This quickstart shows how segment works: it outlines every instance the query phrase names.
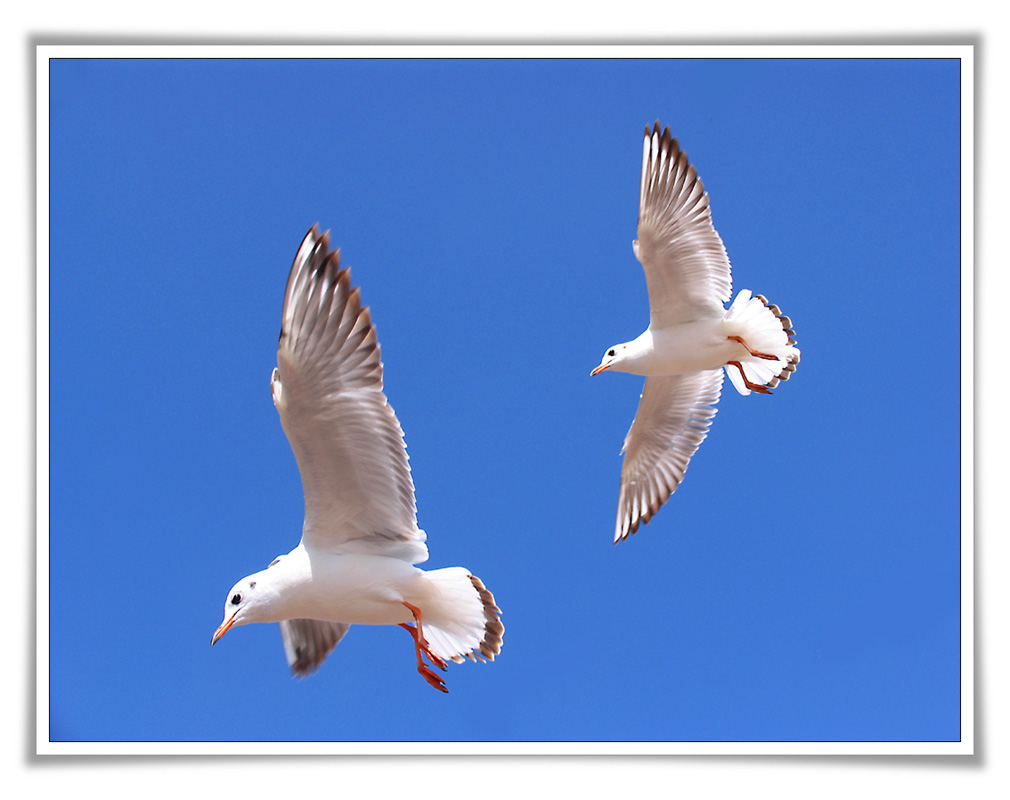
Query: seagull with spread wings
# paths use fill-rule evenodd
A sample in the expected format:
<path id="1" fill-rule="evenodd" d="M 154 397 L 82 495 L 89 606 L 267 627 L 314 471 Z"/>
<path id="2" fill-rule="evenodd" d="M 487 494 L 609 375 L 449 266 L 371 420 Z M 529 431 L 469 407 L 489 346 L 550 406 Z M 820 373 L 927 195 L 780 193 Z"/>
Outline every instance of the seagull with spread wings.
<path id="1" fill-rule="evenodd" d="M 620 541 L 648 522 L 679 486 L 691 458 L 708 433 L 721 392 L 724 370 L 740 394 L 765 393 L 790 376 L 800 359 L 790 319 L 761 296 L 742 289 L 727 310 L 724 305 L 731 297 L 731 268 L 723 243 L 712 224 L 707 192 L 675 138 L 656 122 L 652 130 L 645 128 L 637 238 L 632 247 L 645 272 L 650 306 L 650 323 L 645 332 L 632 341 L 609 348 L 591 375 L 612 370 L 647 376 L 638 411 L 623 445 L 624 456 L 614 541 Z"/>
<path id="2" fill-rule="evenodd" d="M 286 656 L 293 673 L 301 678 L 315 671 L 353 624 L 397 625 L 407 630 L 413 641 L 419 673 L 435 688 L 447 693 L 444 680 L 423 661 L 445 671 L 447 661 L 492 660 L 500 651 L 504 629 L 493 597 L 480 580 L 461 566 L 425 571 L 413 566 L 428 559 L 425 533 L 417 525 L 414 492 L 402 430 L 384 392 L 380 350 L 368 308 L 362 308 L 358 288 L 351 288 L 350 271 L 339 267 L 339 250 L 330 252 L 328 235 L 313 225 L 300 246 L 287 280 L 277 361 L 271 380 L 272 397 L 299 467 L 305 498 L 305 518 L 300 544 L 261 571 L 240 580 L 228 593 L 222 622 L 211 639 L 212 646 L 232 627 L 257 622 L 279 622 Z"/>

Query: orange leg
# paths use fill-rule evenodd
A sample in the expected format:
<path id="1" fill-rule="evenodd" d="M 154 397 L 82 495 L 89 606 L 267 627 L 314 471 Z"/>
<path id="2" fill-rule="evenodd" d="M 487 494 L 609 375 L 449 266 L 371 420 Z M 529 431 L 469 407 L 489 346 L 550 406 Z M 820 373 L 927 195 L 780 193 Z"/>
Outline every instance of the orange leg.
<path id="1" fill-rule="evenodd" d="M 746 348 L 751 356 L 769 360 L 778 360 L 778 357 L 773 355 L 756 352 L 752 350 L 742 337 L 736 336 L 728 336 L 727 338 L 730 340 L 736 341 Z"/>
<path id="2" fill-rule="evenodd" d="M 730 361 L 726 364 L 736 366 L 739 370 L 742 378 L 747 388 L 758 393 L 772 394 L 771 390 L 764 385 L 753 383 L 749 381 L 739 361 Z"/>
<path id="3" fill-rule="evenodd" d="M 447 669 L 446 662 L 437 655 L 431 651 L 429 644 L 423 635 L 422 618 L 420 609 L 408 603 L 403 603 L 412 613 L 416 622 L 416 628 L 403 622 L 399 625 L 410 633 L 414 640 L 418 671 L 430 685 L 439 690 L 447 693 L 448 691 L 442 678 L 423 662 L 422 651 L 433 664 L 443 670 Z"/>

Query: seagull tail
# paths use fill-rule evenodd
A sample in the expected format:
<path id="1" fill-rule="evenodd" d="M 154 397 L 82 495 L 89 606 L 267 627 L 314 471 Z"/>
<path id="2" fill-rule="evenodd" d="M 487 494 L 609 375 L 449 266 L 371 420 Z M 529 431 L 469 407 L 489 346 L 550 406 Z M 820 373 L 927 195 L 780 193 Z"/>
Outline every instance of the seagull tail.
<path id="1" fill-rule="evenodd" d="M 462 663 L 465 658 L 475 661 L 493 660 L 500 653 L 504 628 L 499 616 L 500 611 L 491 592 L 487 590 L 481 580 L 460 566 L 423 572 L 432 590 L 426 602 L 422 606 L 424 635 L 433 651 L 442 658 Z"/>
<path id="2" fill-rule="evenodd" d="M 789 317 L 783 314 L 777 306 L 768 302 L 762 295 L 752 295 L 749 290 L 741 290 L 724 316 L 727 330 L 743 339 L 753 352 L 777 356 L 775 360 L 746 355 L 739 360 L 749 382 L 773 388 L 781 381 L 788 380 L 800 360 L 800 351 L 796 346 L 795 332 Z M 739 393 L 746 395 L 750 393 L 738 369 L 728 364 L 725 368 L 728 377 Z"/>

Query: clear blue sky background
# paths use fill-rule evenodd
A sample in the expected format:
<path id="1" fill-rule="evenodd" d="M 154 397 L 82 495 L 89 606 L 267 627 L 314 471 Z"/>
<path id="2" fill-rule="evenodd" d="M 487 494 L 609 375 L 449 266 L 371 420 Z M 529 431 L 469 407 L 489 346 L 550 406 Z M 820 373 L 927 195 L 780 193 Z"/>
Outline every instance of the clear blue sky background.
<path id="1" fill-rule="evenodd" d="M 50 734 L 56 740 L 951 740 L 959 739 L 959 70 L 957 61 L 666 60 L 70 61 L 51 62 L 51 387 Z M 432 568 L 462 564 L 484 579 L 504 611 L 505 649 L 494 664 L 450 666 L 447 696 L 432 690 L 416 673 L 410 639 L 398 629 L 355 626 L 314 677 L 290 678 L 276 625 L 247 625 L 209 648 L 230 585 L 298 544 L 302 514 L 301 481 L 269 395 L 284 284 L 299 240 L 314 221 L 331 230 L 377 324 L 390 400 L 404 426 Z M 792 317 L 804 357 L 796 376 L 769 397 L 725 392 L 712 429 L 675 497 L 632 540 L 611 544 L 624 436 L 634 416 L 642 379 L 617 373 L 588 378 L 606 346 L 638 335 L 649 318 L 644 276 L 633 255 L 642 129 L 657 118 L 679 138 L 706 184 L 739 288 L 762 292 Z"/>

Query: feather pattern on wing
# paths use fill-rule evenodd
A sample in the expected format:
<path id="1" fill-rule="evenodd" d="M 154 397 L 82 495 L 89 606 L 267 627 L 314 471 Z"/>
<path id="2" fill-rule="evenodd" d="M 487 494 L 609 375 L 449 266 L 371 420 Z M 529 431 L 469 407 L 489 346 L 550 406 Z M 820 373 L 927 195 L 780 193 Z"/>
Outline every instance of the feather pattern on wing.
<path id="1" fill-rule="evenodd" d="M 636 532 L 640 523 L 645 524 L 669 498 L 681 482 L 690 460 L 705 437 L 716 413 L 723 380 L 722 369 L 647 378 L 636 416 L 623 445 L 624 458 L 615 531 L 615 542 Z"/>
<path id="2" fill-rule="evenodd" d="M 657 121 L 652 132 L 646 127 L 643 149 L 638 237 L 633 248 L 645 271 L 650 303 L 651 325 L 654 329 L 724 313 L 723 305 L 731 296 L 731 267 L 722 241 L 712 224 L 708 196 L 696 171 L 666 127 L 661 135 Z"/>
<path id="3" fill-rule="evenodd" d="M 273 398 L 299 467 L 305 496 L 304 546 L 340 553 L 362 553 L 391 556 L 419 564 L 428 557 L 424 532 L 417 527 L 413 484 L 401 427 L 383 392 L 381 354 L 368 309 L 361 306 L 359 288 L 351 288 L 350 271 L 339 267 L 339 249 L 330 253 L 328 233 L 320 234 L 314 225 L 305 237 L 292 266 L 285 294 L 278 357 L 271 384 Z"/>
<path id="4" fill-rule="evenodd" d="M 286 657 L 293 674 L 300 678 L 305 677 L 315 672 L 328 655 L 345 635 L 351 625 L 344 623 L 338 623 L 308 619 L 289 619 L 281 621 L 280 628 Z"/>

